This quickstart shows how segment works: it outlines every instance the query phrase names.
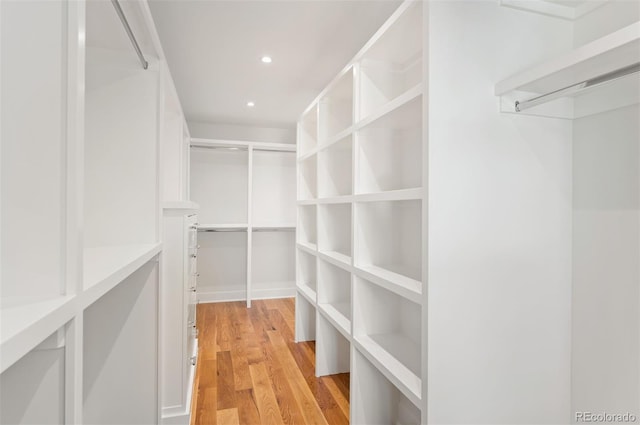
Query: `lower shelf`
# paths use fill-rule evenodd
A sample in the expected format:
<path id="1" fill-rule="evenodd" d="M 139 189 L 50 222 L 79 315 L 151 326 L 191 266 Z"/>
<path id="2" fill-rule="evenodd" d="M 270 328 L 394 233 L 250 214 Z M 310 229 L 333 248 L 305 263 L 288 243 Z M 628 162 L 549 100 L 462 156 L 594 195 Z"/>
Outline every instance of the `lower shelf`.
<path id="1" fill-rule="evenodd" d="M 390 381 L 394 383 L 403 394 L 417 406 L 421 403 L 421 376 L 414 371 L 420 370 L 420 357 L 412 353 L 420 353 L 420 347 L 408 338 L 401 335 L 379 334 L 377 335 L 363 335 L 355 337 L 355 345 Z"/>
<path id="2" fill-rule="evenodd" d="M 349 318 L 350 305 L 347 303 L 336 303 L 334 304 L 319 304 L 318 307 L 323 314 L 346 338 L 350 338 L 351 332 L 351 322 Z"/>

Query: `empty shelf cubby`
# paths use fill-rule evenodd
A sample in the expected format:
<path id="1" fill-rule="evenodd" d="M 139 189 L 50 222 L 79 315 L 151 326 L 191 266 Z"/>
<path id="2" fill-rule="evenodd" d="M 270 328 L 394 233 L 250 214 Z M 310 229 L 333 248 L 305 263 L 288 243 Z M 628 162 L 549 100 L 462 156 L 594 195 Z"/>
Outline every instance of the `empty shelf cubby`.
<path id="1" fill-rule="evenodd" d="M 351 263 L 351 204 L 327 204 L 318 206 L 319 213 L 318 226 L 318 250 L 323 253 L 347 264 Z"/>
<path id="2" fill-rule="evenodd" d="M 421 312 L 420 305 L 357 276 L 355 280 L 354 297 L 353 331 L 355 339 L 361 347 L 385 369 L 393 373 L 407 390 L 419 398 L 421 391 Z"/>
<path id="3" fill-rule="evenodd" d="M 349 135 L 320 152 L 318 160 L 318 198 L 326 198 L 343 196 L 352 194 L 352 136 Z"/>
<path id="4" fill-rule="evenodd" d="M 417 97 L 395 110 L 363 127 L 358 133 L 358 139 L 356 189 L 357 193 L 373 193 L 396 190 L 422 187 L 422 126 L 421 122 L 422 108 L 422 95 Z"/>
<path id="5" fill-rule="evenodd" d="M 304 294 L 309 300 L 315 303 L 316 299 L 316 293 L 317 289 L 316 280 L 317 276 L 316 271 L 316 257 L 301 250 L 298 250 L 298 254 L 297 258 L 298 264 L 297 282 L 298 290 Z"/>
<path id="6" fill-rule="evenodd" d="M 320 260 L 318 266 L 318 306 L 330 319 L 335 325 L 342 329 L 343 334 L 351 334 L 351 273 L 343 269 L 326 262 Z"/>
<path id="7" fill-rule="evenodd" d="M 301 156 L 306 154 L 313 150 L 317 146 L 318 128 L 318 107 L 316 105 L 304 115 L 300 122 L 298 130 L 299 150 L 298 155 Z"/>
<path id="8" fill-rule="evenodd" d="M 295 334 L 296 342 L 308 341 L 312 341 L 316 339 L 316 309 L 314 304 L 310 302 L 304 297 L 299 295 L 296 297 L 295 314 Z"/>
<path id="9" fill-rule="evenodd" d="M 316 367 L 316 376 L 323 376 L 341 373 L 349 372 L 350 368 L 350 340 L 346 337 L 324 316 L 321 314 L 317 316 Z"/>
<path id="10" fill-rule="evenodd" d="M 422 276 L 422 200 L 408 200 L 406 201 L 385 201 L 356 203 L 356 237 L 358 245 L 355 261 L 355 266 L 367 272 L 389 281 L 394 284 L 420 292 Z"/>
<path id="11" fill-rule="evenodd" d="M 351 67 L 335 84 L 331 86 L 326 94 L 320 99 L 319 106 L 319 139 L 321 144 L 332 138 L 342 131 L 350 127 L 353 123 L 353 70 Z"/>
<path id="12" fill-rule="evenodd" d="M 390 424 L 401 425 L 417 425 L 422 423 L 420 410 L 388 379 L 359 351 L 354 349 L 351 392 L 359 396 L 352 398 L 351 411 L 351 423 L 355 425 L 386 425 Z"/>
<path id="13" fill-rule="evenodd" d="M 377 111 L 382 107 L 415 87 L 420 85 L 422 81 L 422 8 L 419 1 L 402 16 L 395 26 L 378 39 L 365 54 L 360 63 L 360 73 L 358 81 L 360 86 L 359 109 L 359 119 L 364 119 Z"/>
<path id="14" fill-rule="evenodd" d="M 303 160 L 299 164 L 299 183 L 298 190 L 299 188 L 298 199 L 301 200 L 311 200 L 317 198 L 317 155 L 313 155 Z"/>
<path id="15" fill-rule="evenodd" d="M 311 248 L 315 249 L 317 242 L 316 213 L 316 205 L 305 205 L 298 207 L 298 242 Z"/>

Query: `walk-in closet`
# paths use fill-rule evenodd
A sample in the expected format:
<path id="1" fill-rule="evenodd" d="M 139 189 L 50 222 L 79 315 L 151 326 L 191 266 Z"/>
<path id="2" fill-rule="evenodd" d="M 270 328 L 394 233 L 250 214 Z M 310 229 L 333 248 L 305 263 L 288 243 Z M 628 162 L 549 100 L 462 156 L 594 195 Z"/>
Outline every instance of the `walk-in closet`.
<path id="1" fill-rule="evenodd" d="M 173 425 L 344 424 L 563 424 L 640 422 L 640 0 L 311 0 L 307 1 L 157 0 L 0 0 L 0 425 L 35 424 Z"/>

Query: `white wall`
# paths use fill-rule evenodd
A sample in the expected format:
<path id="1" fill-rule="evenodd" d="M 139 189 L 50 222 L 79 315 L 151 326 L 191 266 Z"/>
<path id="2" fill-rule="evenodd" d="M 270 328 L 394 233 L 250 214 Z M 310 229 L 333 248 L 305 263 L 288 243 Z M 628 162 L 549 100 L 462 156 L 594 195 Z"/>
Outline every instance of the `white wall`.
<path id="1" fill-rule="evenodd" d="M 291 128 L 273 128 L 253 126 L 247 126 L 228 124 L 209 123 L 193 121 L 188 121 L 188 126 L 192 138 L 204 138 L 230 140 L 251 141 L 278 143 L 286 143 L 295 144 L 296 140 L 296 136 L 295 123 L 292 123 Z"/>
<path id="2" fill-rule="evenodd" d="M 429 232 L 428 301 L 428 423 L 433 424 L 457 423 L 472 424 L 569 423 L 570 402 L 571 238 L 571 144 L 572 128 L 571 121 L 498 113 L 498 100 L 493 94 L 494 84 L 509 75 L 571 47 L 572 35 L 571 23 L 528 12 L 502 7 L 495 1 L 430 2 L 429 77 Z"/>

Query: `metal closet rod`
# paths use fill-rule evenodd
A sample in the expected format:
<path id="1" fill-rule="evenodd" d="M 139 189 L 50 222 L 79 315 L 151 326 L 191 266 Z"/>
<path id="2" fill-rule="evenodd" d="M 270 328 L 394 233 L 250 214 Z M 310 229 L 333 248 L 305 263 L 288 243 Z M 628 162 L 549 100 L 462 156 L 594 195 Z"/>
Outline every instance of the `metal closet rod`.
<path id="1" fill-rule="evenodd" d="M 201 232 L 247 232 L 247 228 L 222 228 L 218 229 L 199 229 L 196 231 Z"/>
<path id="2" fill-rule="evenodd" d="M 190 145 L 191 148 L 216 149 L 225 150 L 233 150 L 248 151 L 248 146 L 215 146 L 197 145 Z M 253 151 L 278 152 L 286 152 L 295 153 L 295 150 L 283 149 L 273 149 L 257 147 L 253 147 Z"/>
<path id="3" fill-rule="evenodd" d="M 635 73 L 640 72 L 640 62 L 606 73 L 578 83 L 541 95 L 525 100 L 515 102 L 515 110 L 519 112 L 538 105 L 576 92 L 584 89 L 593 87 L 619 79 Z"/>
<path id="4" fill-rule="evenodd" d="M 137 41 L 134 35 L 126 17 L 120 5 L 118 0 L 111 0 L 112 3 L 120 19 L 131 42 L 135 50 L 144 69 L 148 69 L 148 62 L 145 58 Z"/>

